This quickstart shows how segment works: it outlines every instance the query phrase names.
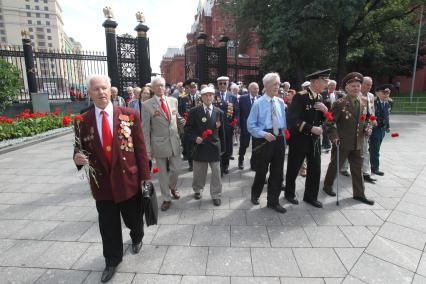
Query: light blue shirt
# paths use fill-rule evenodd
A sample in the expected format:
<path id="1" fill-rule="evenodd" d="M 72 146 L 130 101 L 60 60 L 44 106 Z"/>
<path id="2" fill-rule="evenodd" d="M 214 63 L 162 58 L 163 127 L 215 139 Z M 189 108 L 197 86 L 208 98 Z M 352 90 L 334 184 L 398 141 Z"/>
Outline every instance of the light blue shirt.
<path id="1" fill-rule="evenodd" d="M 263 138 L 266 132 L 263 130 L 268 129 L 272 129 L 272 109 L 271 98 L 265 94 L 256 100 L 252 106 L 247 122 L 247 128 L 251 135 L 256 138 Z M 278 121 L 279 122 L 278 126 L 281 130 L 287 128 L 286 123 L 286 106 L 283 100 L 274 96 L 273 100 L 276 109 Z"/>

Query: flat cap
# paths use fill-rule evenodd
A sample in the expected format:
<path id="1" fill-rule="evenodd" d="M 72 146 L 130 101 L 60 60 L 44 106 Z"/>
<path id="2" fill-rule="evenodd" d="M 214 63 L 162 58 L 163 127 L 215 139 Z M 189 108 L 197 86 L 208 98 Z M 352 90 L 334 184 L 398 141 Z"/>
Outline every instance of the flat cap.
<path id="1" fill-rule="evenodd" d="M 213 94 L 215 93 L 215 89 L 209 86 L 208 86 L 204 88 L 203 88 L 200 93 L 202 95 L 207 93 L 211 93 Z"/>
<path id="2" fill-rule="evenodd" d="M 186 87 L 189 86 L 193 87 L 197 87 L 197 82 L 198 84 L 199 80 L 195 78 L 191 78 L 193 79 L 189 79 L 185 81 L 183 85 Z"/>
<path id="3" fill-rule="evenodd" d="M 363 75 L 361 73 L 355 72 L 350 72 L 343 78 L 342 82 L 342 86 L 343 88 L 348 84 L 354 82 L 358 82 L 362 83 L 363 81 Z"/>
<path id="4" fill-rule="evenodd" d="M 328 79 L 330 75 L 331 71 L 331 69 L 327 69 L 323 70 L 320 70 L 310 74 L 306 76 L 306 80 L 323 79 Z"/>
<path id="5" fill-rule="evenodd" d="M 225 76 L 220 76 L 222 77 L 218 77 L 217 80 L 218 81 L 229 81 L 229 77 Z"/>
<path id="6" fill-rule="evenodd" d="M 391 90 L 394 86 L 391 84 L 383 84 L 377 87 L 376 88 L 375 90 L 376 92 L 381 91 L 390 92 Z"/>

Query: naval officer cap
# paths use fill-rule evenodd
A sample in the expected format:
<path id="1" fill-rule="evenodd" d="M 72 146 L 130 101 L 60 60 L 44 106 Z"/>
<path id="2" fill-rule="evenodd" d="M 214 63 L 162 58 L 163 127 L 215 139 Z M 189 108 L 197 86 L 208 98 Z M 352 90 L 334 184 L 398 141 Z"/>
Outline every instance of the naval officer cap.
<path id="1" fill-rule="evenodd" d="M 363 83 L 363 75 L 361 73 L 355 72 L 350 72 L 343 78 L 342 83 L 342 87 L 344 87 L 348 84 L 353 83 L 351 82 L 356 82 Z"/>
<path id="2" fill-rule="evenodd" d="M 379 86 L 374 90 L 377 92 L 379 91 L 390 92 L 393 87 L 393 85 L 391 84 L 383 84 Z"/>
<path id="3" fill-rule="evenodd" d="M 215 89 L 209 86 L 208 86 L 204 88 L 203 88 L 200 93 L 202 95 L 208 93 L 214 94 L 215 93 Z"/>
<path id="4" fill-rule="evenodd" d="M 217 80 L 218 81 L 229 81 L 229 77 L 225 76 L 220 76 L 222 77 L 218 77 Z"/>
<path id="5" fill-rule="evenodd" d="M 197 82 L 198 84 L 199 80 L 195 78 L 191 79 L 189 79 L 184 82 L 184 86 L 186 87 L 190 87 L 194 88 L 195 87 L 196 89 L 197 85 Z"/>
<path id="6" fill-rule="evenodd" d="M 331 71 L 331 69 L 327 69 L 323 70 L 320 70 L 310 74 L 306 76 L 306 80 L 324 79 L 328 79 L 330 75 Z"/>

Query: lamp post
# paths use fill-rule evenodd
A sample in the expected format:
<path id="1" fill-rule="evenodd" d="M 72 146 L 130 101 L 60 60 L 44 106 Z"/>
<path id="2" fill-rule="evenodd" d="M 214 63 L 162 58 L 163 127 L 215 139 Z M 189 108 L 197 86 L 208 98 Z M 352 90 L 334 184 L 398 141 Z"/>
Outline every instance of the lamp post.
<path id="1" fill-rule="evenodd" d="M 420 42 L 421 30 L 423 23 L 423 17 L 424 5 L 421 5 L 421 9 L 420 16 L 418 34 L 416 48 L 414 63 L 413 69 L 413 73 L 411 85 L 410 96 L 410 103 L 412 103 L 414 91 L 415 82 L 417 65 L 418 55 L 419 48 Z"/>

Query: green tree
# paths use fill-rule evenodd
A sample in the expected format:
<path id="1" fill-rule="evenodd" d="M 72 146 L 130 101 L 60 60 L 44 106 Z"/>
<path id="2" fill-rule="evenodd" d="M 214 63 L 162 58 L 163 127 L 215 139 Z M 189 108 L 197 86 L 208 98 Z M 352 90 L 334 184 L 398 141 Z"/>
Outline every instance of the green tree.
<path id="1" fill-rule="evenodd" d="M 15 99 L 19 91 L 20 85 L 20 72 L 16 67 L 2 59 L 0 59 L 0 112 L 3 112 L 6 108 L 8 106 L 12 103 L 13 99 Z"/>

